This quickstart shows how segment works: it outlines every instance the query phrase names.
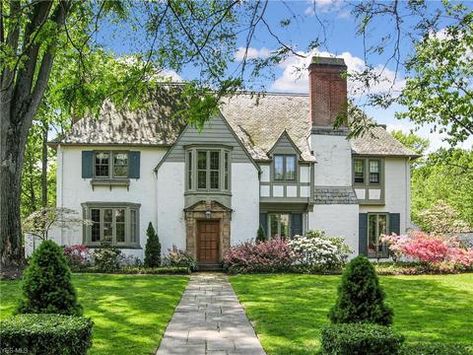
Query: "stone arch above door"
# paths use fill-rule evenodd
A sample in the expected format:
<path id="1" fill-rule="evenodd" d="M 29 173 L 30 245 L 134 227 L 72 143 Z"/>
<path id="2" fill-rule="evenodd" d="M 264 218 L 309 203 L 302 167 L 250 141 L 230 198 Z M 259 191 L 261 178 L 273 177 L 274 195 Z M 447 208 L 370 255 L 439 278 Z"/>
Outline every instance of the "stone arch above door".
<path id="1" fill-rule="evenodd" d="M 212 200 L 204 201 L 202 200 L 185 209 L 186 233 L 186 250 L 199 261 L 198 238 L 198 230 L 199 222 L 212 221 L 219 221 L 219 226 L 218 262 L 222 261 L 224 253 L 230 248 L 231 228 L 231 216 L 232 210 L 216 201 Z"/>

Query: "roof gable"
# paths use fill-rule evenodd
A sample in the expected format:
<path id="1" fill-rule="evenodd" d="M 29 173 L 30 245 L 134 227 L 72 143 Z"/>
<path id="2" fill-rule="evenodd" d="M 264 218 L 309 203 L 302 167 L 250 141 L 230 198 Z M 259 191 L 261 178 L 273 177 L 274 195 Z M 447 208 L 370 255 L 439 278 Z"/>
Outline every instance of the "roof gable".
<path id="1" fill-rule="evenodd" d="M 284 130 L 281 134 L 280 136 L 268 152 L 268 156 L 276 152 L 279 153 L 295 153 L 300 157 L 302 153 L 291 138 L 287 130 Z"/>

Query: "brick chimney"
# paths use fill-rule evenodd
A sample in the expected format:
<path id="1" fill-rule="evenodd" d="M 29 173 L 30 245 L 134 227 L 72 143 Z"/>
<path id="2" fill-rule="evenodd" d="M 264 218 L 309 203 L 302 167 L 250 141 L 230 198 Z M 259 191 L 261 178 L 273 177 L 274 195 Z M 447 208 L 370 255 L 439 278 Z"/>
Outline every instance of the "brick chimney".
<path id="1" fill-rule="evenodd" d="M 348 70 L 343 58 L 319 57 L 313 57 L 309 69 L 310 114 L 313 127 L 332 127 L 337 116 L 342 113 L 346 114 L 347 104 L 347 82 L 346 78 L 343 74 Z"/>

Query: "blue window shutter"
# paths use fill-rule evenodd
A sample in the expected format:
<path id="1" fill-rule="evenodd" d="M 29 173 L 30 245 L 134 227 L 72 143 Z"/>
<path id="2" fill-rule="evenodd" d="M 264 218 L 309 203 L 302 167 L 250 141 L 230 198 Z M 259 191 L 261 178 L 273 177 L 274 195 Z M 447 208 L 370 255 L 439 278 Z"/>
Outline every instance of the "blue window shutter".
<path id="1" fill-rule="evenodd" d="M 302 235 L 303 231 L 302 230 L 302 214 L 291 214 L 291 237 L 295 235 Z"/>
<path id="2" fill-rule="evenodd" d="M 367 256 L 367 213 L 360 213 L 359 216 L 359 255 L 362 255 Z"/>
<path id="3" fill-rule="evenodd" d="M 93 151 L 82 151 L 82 178 L 92 178 L 93 176 Z"/>
<path id="4" fill-rule="evenodd" d="M 398 236 L 400 233 L 400 214 L 398 213 L 390 213 L 389 216 L 389 227 L 390 233 L 396 233 Z"/>
<path id="5" fill-rule="evenodd" d="M 136 179 L 140 178 L 140 152 L 138 151 L 130 151 L 129 154 L 129 178 L 136 178 Z"/>
<path id="6" fill-rule="evenodd" d="M 260 225 L 263 229 L 266 237 L 267 235 L 268 237 L 267 226 L 267 214 L 265 213 L 260 213 L 259 221 Z"/>

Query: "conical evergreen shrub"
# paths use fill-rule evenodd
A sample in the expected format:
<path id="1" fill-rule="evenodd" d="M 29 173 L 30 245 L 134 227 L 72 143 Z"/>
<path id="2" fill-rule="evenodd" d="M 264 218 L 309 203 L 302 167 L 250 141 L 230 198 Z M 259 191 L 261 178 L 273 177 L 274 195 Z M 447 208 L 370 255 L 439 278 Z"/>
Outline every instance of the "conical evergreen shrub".
<path id="1" fill-rule="evenodd" d="M 159 267 L 161 263 L 161 245 L 159 239 L 151 222 L 150 222 L 148 226 L 146 234 L 147 234 L 147 240 L 145 248 L 145 254 L 144 265 L 147 267 Z"/>
<path id="2" fill-rule="evenodd" d="M 262 242 L 266 241 L 266 236 L 263 227 L 260 225 L 257 231 L 256 243 L 257 242 Z"/>
<path id="3" fill-rule="evenodd" d="M 17 311 L 19 313 L 53 313 L 71 315 L 82 315 L 82 308 L 78 303 L 75 289 L 71 281 L 71 273 L 61 247 L 51 240 L 46 240 L 36 249 L 31 258 L 29 265 L 25 271 L 22 284 L 23 293 L 23 297 L 20 301 Z"/>
<path id="4" fill-rule="evenodd" d="M 334 323 L 373 323 L 386 326 L 392 324 L 393 313 L 392 309 L 384 304 L 384 293 L 381 287 L 373 265 L 366 257 L 358 256 L 351 261 L 347 266 L 343 274 L 341 283 L 338 289 L 338 298 L 335 304 L 329 313 L 330 320 Z"/>

